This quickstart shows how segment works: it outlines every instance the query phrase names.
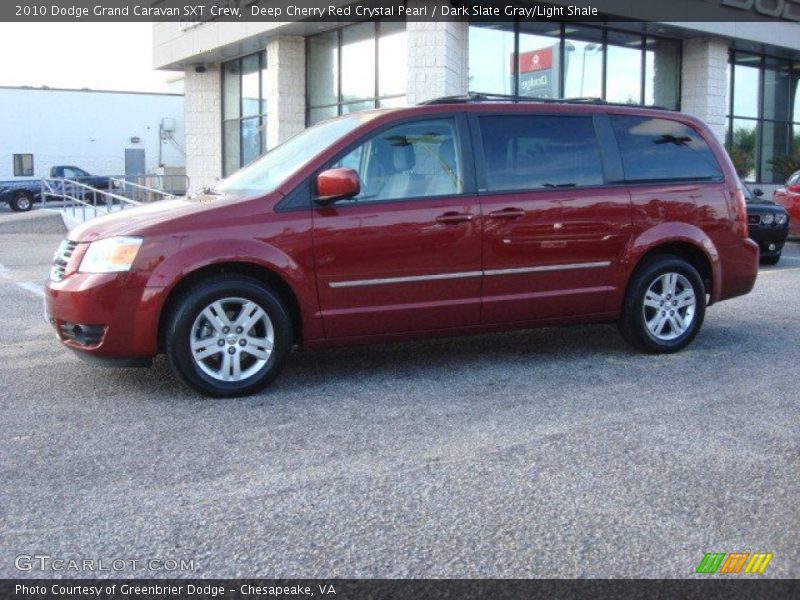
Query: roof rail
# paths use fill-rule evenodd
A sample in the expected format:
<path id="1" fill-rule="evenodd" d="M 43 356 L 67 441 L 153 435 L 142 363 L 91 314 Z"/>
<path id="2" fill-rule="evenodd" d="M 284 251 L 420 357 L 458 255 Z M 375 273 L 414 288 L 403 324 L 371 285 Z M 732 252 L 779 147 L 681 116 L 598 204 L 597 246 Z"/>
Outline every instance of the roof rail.
<path id="1" fill-rule="evenodd" d="M 660 106 L 645 106 L 623 103 L 611 102 L 595 97 L 569 98 L 558 99 L 538 97 L 518 96 L 502 94 L 475 92 L 470 92 L 464 95 L 447 96 L 431 99 L 418 104 L 423 105 L 454 104 L 464 104 L 488 102 L 531 103 L 572 104 L 584 104 L 610 106 L 647 108 L 657 110 L 671 111 L 672 109 Z"/>

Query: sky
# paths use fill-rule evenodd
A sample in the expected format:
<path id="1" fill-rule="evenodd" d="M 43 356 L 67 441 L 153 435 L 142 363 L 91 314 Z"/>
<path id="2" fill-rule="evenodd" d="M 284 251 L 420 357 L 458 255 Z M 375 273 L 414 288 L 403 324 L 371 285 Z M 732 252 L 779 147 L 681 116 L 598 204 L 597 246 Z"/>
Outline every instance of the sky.
<path id="1" fill-rule="evenodd" d="M 110 90 L 165 92 L 169 91 L 166 81 L 176 73 L 153 70 L 152 65 L 152 23 L 74 23 L 61 23 L 0 23 L 0 56 L 4 57 L 0 69 L 0 86 L 48 86 L 52 88 L 84 88 Z"/>

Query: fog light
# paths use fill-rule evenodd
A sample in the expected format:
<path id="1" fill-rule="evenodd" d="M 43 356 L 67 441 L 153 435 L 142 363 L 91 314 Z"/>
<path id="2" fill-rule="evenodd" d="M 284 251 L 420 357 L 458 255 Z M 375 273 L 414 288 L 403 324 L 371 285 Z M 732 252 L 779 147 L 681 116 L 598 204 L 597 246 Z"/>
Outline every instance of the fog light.
<path id="1" fill-rule="evenodd" d="M 774 251 L 776 250 L 776 246 L 774 243 L 770 243 L 768 246 L 768 250 L 770 251 Z"/>

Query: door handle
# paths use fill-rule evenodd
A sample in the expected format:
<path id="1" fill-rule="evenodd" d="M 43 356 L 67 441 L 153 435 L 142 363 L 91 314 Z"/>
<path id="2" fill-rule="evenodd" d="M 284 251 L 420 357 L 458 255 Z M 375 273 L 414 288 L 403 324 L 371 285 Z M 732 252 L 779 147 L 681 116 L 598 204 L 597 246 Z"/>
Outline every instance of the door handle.
<path id="1" fill-rule="evenodd" d="M 513 219 L 521 217 L 526 214 L 524 210 L 516 208 L 506 208 L 501 210 L 490 212 L 488 216 L 494 219 Z"/>
<path id="2" fill-rule="evenodd" d="M 447 212 L 443 214 L 436 217 L 436 222 L 446 224 L 454 224 L 471 221 L 474 217 L 474 215 L 467 213 L 459 213 L 454 211 L 452 212 Z"/>

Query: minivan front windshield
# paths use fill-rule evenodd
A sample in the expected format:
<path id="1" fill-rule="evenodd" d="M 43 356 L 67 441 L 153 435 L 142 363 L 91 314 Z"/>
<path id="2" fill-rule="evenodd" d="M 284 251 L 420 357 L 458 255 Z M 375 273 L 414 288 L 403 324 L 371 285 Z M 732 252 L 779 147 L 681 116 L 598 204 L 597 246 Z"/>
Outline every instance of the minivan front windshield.
<path id="1" fill-rule="evenodd" d="M 266 153 L 264 156 L 236 172 L 222 182 L 219 188 L 220 193 L 252 196 L 265 194 L 273 191 L 290 176 L 339 139 L 374 117 L 376 112 L 361 112 L 322 122 L 307 129 Z"/>

